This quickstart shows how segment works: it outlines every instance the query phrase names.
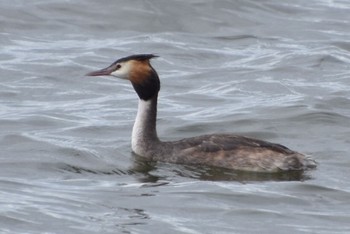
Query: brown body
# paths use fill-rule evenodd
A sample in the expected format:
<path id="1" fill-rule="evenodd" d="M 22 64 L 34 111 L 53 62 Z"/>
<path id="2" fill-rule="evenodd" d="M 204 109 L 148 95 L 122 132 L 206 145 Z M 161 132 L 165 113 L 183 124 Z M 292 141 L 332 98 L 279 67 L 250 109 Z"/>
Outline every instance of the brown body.
<path id="1" fill-rule="evenodd" d="M 215 134 L 213 135 L 206 135 L 169 142 L 163 142 L 155 143 L 148 150 L 148 152 L 143 155 L 151 159 L 161 161 L 180 164 L 188 164 L 207 165 L 245 171 L 264 172 L 275 172 L 297 170 L 303 170 L 313 166 L 313 164 L 309 165 L 305 156 L 280 145 L 241 136 L 225 134 Z"/>

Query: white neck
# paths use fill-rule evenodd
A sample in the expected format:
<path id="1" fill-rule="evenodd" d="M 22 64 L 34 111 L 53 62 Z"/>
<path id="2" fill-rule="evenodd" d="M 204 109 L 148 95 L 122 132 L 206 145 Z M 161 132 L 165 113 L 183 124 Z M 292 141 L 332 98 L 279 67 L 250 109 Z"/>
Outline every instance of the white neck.
<path id="1" fill-rule="evenodd" d="M 145 157 L 147 153 L 154 143 L 159 142 L 156 131 L 156 126 L 157 104 L 157 95 L 151 99 L 146 101 L 141 99 L 139 101 L 137 114 L 132 133 L 132 150 L 137 154 Z"/>

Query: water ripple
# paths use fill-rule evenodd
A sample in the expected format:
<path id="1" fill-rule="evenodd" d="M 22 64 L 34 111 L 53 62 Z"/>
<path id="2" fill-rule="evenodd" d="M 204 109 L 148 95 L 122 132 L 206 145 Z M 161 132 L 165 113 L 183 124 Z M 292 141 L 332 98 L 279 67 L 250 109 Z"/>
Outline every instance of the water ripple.
<path id="1" fill-rule="evenodd" d="M 0 209 L 1 233 L 228 233 L 270 233 L 279 230 L 290 233 L 302 232 L 319 233 L 348 233 L 349 167 L 349 129 L 350 123 L 349 78 L 349 30 L 349 3 L 343 0 L 329 1 L 312 0 L 308 1 L 222 1 L 202 0 L 165 2 L 159 1 L 92 2 L 47 0 L 43 1 L 21 1 L 1 2 L 0 63 L 1 76 L 0 93 L 0 147 Z M 116 59 L 134 53 L 155 53 L 161 56 L 151 62 L 161 77 L 162 87 L 159 97 L 158 131 L 161 139 L 170 140 L 215 132 L 236 133 L 273 141 L 312 155 L 319 163 L 318 169 L 307 173 L 275 175 L 248 174 L 202 167 L 165 164 L 145 161 L 132 154 L 130 147 L 130 135 L 137 107 L 137 98 L 129 82 L 115 79 L 85 77 L 86 72 L 104 67 Z"/>

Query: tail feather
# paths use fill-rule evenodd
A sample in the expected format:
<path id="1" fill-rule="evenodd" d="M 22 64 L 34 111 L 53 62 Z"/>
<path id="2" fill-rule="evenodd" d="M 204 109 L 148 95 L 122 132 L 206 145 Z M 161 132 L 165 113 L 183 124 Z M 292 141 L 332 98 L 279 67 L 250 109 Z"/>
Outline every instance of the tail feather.
<path id="1" fill-rule="evenodd" d="M 302 160 L 302 164 L 304 165 L 305 169 L 312 169 L 316 168 L 318 164 L 317 163 L 314 159 L 310 158 L 312 157 L 308 155 L 304 155 L 303 159 Z"/>
<path id="2" fill-rule="evenodd" d="M 310 156 L 306 156 L 302 154 L 298 153 L 294 153 L 286 157 L 281 164 L 278 165 L 279 169 L 283 171 L 299 171 L 304 170 L 313 169 L 317 167 L 317 165 L 316 161 L 311 158 Z"/>

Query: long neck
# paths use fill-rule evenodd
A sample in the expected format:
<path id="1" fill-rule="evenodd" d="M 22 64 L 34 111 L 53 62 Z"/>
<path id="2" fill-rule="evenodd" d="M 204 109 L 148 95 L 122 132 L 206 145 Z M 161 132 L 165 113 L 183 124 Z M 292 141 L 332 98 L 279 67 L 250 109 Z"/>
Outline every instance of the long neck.
<path id="1" fill-rule="evenodd" d="M 132 148 L 134 152 L 140 155 L 145 156 L 152 148 L 152 146 L 159 142 L 156 130 L 157 106 L 157 93 L 153 97 L 147 100 L 139 99 L 138 108 L 136 119 L 133 127 L 132 136 Z"/>
<path id="2" fill-rule="evenodd" d="M 132 148 L 135 153 L 144 156 L 148 156 L 152 154 L 153 150 L 158 146 L 159 140 L 157 136 L 156 128 L 157 108 L 157 101 L 158 93 L 160 89 L 160 81 L 157 73 L 148 62 L 144 63 L 142 62 L 138 64 L 139 66 L 130 77 L 130 80 L 134 88 L 140 99 L 139 98 L 138 110 L 132 133 Z"/>

